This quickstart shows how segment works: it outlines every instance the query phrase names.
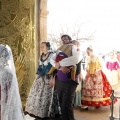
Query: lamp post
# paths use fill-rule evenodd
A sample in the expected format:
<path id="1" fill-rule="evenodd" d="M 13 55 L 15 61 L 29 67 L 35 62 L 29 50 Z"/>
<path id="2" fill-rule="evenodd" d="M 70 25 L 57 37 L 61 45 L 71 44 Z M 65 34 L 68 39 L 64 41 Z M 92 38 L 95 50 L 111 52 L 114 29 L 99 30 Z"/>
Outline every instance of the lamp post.
<path id="1" fill-rule="evenodd" d="M 111 99 L 111 107 L 110 105 L 111 114 L 109 118 L 111 119 L 109 120 L 114 120 L 114 114 L 113 116 L 114 106 L 114 98 L 115 98 L 114 94 L 114 90 L 112 90 L 112 93 L 110 97 Z"/>

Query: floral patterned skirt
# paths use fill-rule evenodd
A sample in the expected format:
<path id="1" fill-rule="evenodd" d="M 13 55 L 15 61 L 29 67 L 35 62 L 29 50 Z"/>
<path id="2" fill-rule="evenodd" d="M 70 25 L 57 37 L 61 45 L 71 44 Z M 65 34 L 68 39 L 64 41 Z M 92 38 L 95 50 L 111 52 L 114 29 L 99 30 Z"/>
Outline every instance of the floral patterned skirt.
<path id="1" fill-rule="evenodd" d="M 91 75 L 92 74 L 87 74 L 83 83 L 82 94 L 82 105 L 97 107 L 104 106 L 109 106 L 111 103 L 110 96 L 112 92 L 112 88 L 110 84 L 107 79 L 106 75 L 101 71 L 99 71 L 95 74 Z M 117 100 L 116 98 L 114 102 L 118 101 Z"/>
<path id="2" fill-rule="evenodd" d="M 57 91 L 53 89 L 55 88 L 50 87 L 49 83 L 49 79 L 46 79 L 46 77 L 39 77 L 41 78 L 36 78 L 30 91 L 29 95 L 27 99 L 25 111 L 25 113 L 27 113 L 31 116 L 37 118 L 44 118 L 48 117 L 53 118 L 57 118 L 61 117 L 61 111 L 59 103 Z"/>
<path id="3" fill-rule="evenodd" d="M 27 99 L 25 111 L 31 115 L 42 118 L 47 117 L 49 117 L 51 103 L 52 95 L 52 87 L 49 86 L 49 81 L 50 80 L 46 79 L 46 77 L 39 77 L 41 78 L 36 78 L 33 84 L 28 97 Z"/>

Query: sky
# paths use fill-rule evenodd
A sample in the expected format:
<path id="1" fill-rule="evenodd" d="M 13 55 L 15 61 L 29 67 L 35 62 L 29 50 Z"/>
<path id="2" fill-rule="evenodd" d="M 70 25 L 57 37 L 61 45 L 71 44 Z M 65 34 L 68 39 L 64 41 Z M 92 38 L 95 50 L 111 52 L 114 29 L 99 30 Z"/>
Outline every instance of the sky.
<path id="1" fill-rule="evenodd" d="M 52 34 L 50 33 L 56 34 L 60 33 L 60 26 L 62 26 L 62 28 L 67 34 L 74 33 L 74 26 L 76 26 L 80 28 L 80 35 L 78 36 L 82 37 L 86 36 L 93 35 L 94 39 L 94 42 L 87 43 L 87 42 L 81 45 L 82 49 L 86 49 L 89 45 L 92 45 L 95 49 L 96 51 L 104 53 L 111 51 L 114 49 L 120 50 L 120 4 L 120 0 L 48 0 L 48 9 L 49 13 L 48 18 L 48 25 L 47 23 L 48 30 L 48 34 Z M 66 29 L 67 27 L 69 30 L 68 32 Z"/>

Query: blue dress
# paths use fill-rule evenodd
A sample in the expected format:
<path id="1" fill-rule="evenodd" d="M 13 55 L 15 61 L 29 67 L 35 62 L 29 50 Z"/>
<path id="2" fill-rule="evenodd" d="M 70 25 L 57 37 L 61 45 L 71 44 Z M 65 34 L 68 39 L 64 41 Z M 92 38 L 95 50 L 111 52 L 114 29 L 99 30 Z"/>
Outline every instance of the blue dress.
<path id="1" fill-rule="evenodd" d="M 31 89 L 29 95 L 27 99 L 25 111 L 29 114 L 35 117 L 46 118 L 44 117 L 49 117 L 50 113 L 50 109 L 52 102 L 51 104 L 52 100 L 53 89 L 54 88 L 50 87 L 49 83 L 50 79 L 47 79 L 46 75 L 49 70 L 51 66 L 50 64 L 50 60 L 52 56 L 52 53 L 49 53 L 49 56 L 44 60 L 42 60 L 42 56 L 43 54 L 40 56 L 38 70 L 37 69 L 37 74 L 40 76 L 35 79 Z"/>

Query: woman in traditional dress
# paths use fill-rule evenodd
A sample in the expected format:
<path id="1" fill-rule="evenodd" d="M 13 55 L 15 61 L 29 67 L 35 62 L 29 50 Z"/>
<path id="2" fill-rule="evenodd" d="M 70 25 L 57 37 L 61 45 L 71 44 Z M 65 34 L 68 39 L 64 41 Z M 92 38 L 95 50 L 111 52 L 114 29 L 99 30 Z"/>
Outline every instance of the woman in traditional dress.
<path id="1" fill-rule="evenodd" d="M 87 61 L 87 67 L 86 69 L 87 73 L 85 79 L 83 83 L 82 94 L 82 105 L 90 106 L 92 107 L 109 106 L 111 103 L 110 97 L 112 88 L 110 84 L 107 79 L 106 75 L 103 73 L 102 68 L 102 63 L 100 59 L 97 55 L 94 55 L 93 50 L 93 49 L 91 46 L 87 48 L 87 52 L 88 56 Z"/>
<path id="2" fill-rule="evenodd" d="M 110 83 L 113 88 L 114 88 L 114 86 L 118 84 L 118 69 L 120 68 L 117 58 L 116 54 L 113 52 L 112 51 L 109 55 L 109 58 L 106 63 L 107 72 L 107 76 Z"/>
<path id="3" fill-rule="evenodd" d="M 83 60 L 81 60 L 80 65 L 80 73 L 78 79 L 79 84 L 76 89 L 74 101 L 74 106 L 76 107 L 80 107 L 81 110 L 88 110 L 88 107 L 81 104 L 82 94 L 82 89 L 83 81 L 85 78 L 85 74 L 86 74 L 83 68 Z"/>
<path id="4" fill-rule="evenodd" d="M 46 118 L 46 120 L 49 116 L 51 103 L 52 95 L 52 87 L 50 87 L 49 83 L 50 79 L 48 79 L 46 75 L 49 70 L 51 66 L 50 64 L 50 60 L 53 54 L 49 51 L 50 49 L 50 43 L 48 42 L 42 42 L 41 46 L 41 50 L 42 54 L 40 56 L 39 62 L 39 66 L 37 72 L 37 76 L 33 84 L 28 97 L 27 99 L 25 111 L 30 115 L 36 118 Z"/>
<path id="5" fill-rule="evenodd" d="M 16 75 L 14 63 L 13 59 L 12 52 L 9 46 L 5 45 L 0 45 L 0 72 L 1 94 L 1 120 L 24 120 L 24 115 L 22 110 L 22 106 L 19 92 L 18 84 Z"/>
<path id="6" fill-rule="evenodd" d="M 120 53 L 120 52 L 117 52 L 117 59 L 120 67 Z M 120 84 L 120 68 L 118 70 L 118 81 Z"/>

